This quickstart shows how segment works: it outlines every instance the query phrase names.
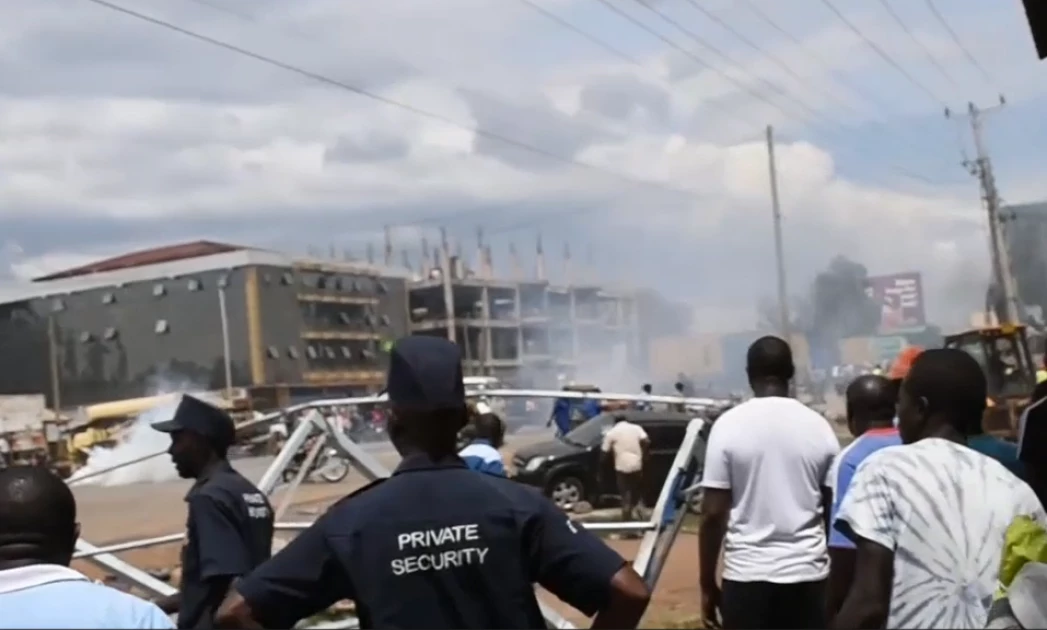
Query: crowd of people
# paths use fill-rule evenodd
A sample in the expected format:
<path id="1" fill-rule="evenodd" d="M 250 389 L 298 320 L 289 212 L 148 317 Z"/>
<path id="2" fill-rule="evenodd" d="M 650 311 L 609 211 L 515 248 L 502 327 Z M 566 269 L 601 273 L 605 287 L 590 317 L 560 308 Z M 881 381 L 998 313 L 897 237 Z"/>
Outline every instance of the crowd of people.
<path id="1" fill-rule="evenodd" d="M 0 628 L 288 628 L 343 599 L 354 600 L 361 628 L 546 628 L 534 588 L 537 583 L 593 620 L 592 628 L 636 628 L 650 601 L 650 588 L 621 555 L 571 519 L 536 490 L 508 479 L 500 459 L 505 424 L 491 413 L 473 419 L 470 444 L 460 449 L 458 434 L 469 421 L 459 352 L 453 342 L 415 335 L 398 341 L 390 351 L 388 432 L 403 459 L 392 475 L 345 496 L 278 553 L 271 555 L 274 521 L 269 499 L 226 461 L 236 430 L 225 412 L 186 396 L 171 420 L 153 426 L 171 436 L 170 455 L 180 475 L 192 480 L 178 594 L 150 602 L 96 583 L 70 567 L 79 533 L 74 498 L 67 485 L 45 468 L 26 466 L 0 470 Z M 705 453 L 698 592 L 706 622 L 729 628 L 975 628 L 1045 627 L 1042 557 L 1027 571 L 1001 559 L 1040 532 L 1047 552 L 1047 513 L 1043 508 L 1047 454 L 1047 385 L 1039 387 L 1021 422 L 1019 443 L 1010 452 L 982 435 L 987 381 L 975 359 L 958 349 L 926 350 L 892 373 L 859 375 L 845 388 L 848 426 L 855 439 L 844 448 L 827 420 L 791 396 L 794 362 L 787 342 L 768 336 L 751 344 L 746 368 L 753 397 L 717 417 Z M 633 488 L 648 447 L 648 437 L 622 417 L 604 437 L 601 451 L 613 462 L 622 488 Z"/>
<path id="2" fill-rule="evenodd" d="M 985 628 L 997 590 L 1008 531 L 1023 519 L 1047 527 L 1043 499 L 1042 452 L 1047 424 L 1034 405 L 1022 420 L 1019 444 L 1010 451 L 983 433 L 982 424 L 987 402 L 986 378 L 975 358 L 958 349 L 937 349 L 920 352 L 901 370 L 887 376 L 870 374 L 855 378 L 845 390 L 849 428 L 856 439 L 842 450 L 824 419 L 788 396 L 794 369 L 790 347 L 779 338 L 765 337 L 755 342 L 748 351 L 747 370 L 754 397 L 722 415 L 713 426 L 706 454 L 700 576 L 704 614 L 727 628 Z M 1042 617 L 1016 621 L 1031 628 L 1045 623 Z M 723 548 L 722 582 L 716 565 Z M 1036 595 L 1047 601 L 1047 589 Z"/>

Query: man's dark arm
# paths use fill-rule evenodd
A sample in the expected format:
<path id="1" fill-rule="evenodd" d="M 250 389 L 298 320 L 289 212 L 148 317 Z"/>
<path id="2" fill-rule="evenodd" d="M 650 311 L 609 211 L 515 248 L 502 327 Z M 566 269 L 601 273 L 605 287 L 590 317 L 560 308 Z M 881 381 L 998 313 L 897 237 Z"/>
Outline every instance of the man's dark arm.
<path id="1" fill-rule="evenodd" d="M 847 547 L 829 547 L 830 571 L 827 588 L 827 619 L 833 619 L 840 611 L 853 582 L 855 569 L 855 550 Z"/>
<path id="2" fill-rule="evenodd" d="M 831 538 L 832 526 L 833 501 L 834 499 L 832 489 L 824 486 L 821 489 L 821 506 L 823 517 L 823 523 L 827 541 Z"/>
<path id="3" fill-rule="evenodd" d="M 158 598 L 152 601 L 165 613 L 169 614 L 174 614 L 179 612 L 181 605 L 181 592 L 177 592 L 171 595 Z"/>
<path id="4" fill-rule="evenodd" d="M 718 572 L 718 565 L 732 503 L 732 490 L 716 489 L 706 487 L 704 491 L 702 503 L 702 520 L 699 530 L 699 579 L 702 590 L 706 592 L 712 592 L 720 588 L 717 582 Z"/>
<path id="5" fill-rule="evenodd" d="M 831 623 L 831 628 L 842 630 L 875 629 L 884 628 L 888 617 L 893 576 L 894 551 L 861 537 L 856 537 L 856 547 L 853 584 L 843 603 L 839 613 Z"/>
<path id="6" fill-rule="evenodd" d="M 285 628 L 294 626 L 297 622 L 326 608 L 340 599 L 351 599 L 355 596 L 351 581 L 343 571 L 327 541 L 324 531 L 326 515 L 300 534 L 278 553 L 242 579 L 236 582 L 215 616 L 216 625 L 223 628 Z"/>
<path id="7" fill-rule="evenodd" d="M 624 559 L 597 537 L 572 521 L 554 505 L 543 497 L 535 497 L 535 514 L 527 521 L 523 534 L 526 552 L 530 562 L 531 579 L 587 616 L 595 616 L 592 628 L 636 628 L 649 602 L 651 592 L 642 579 Z"/>

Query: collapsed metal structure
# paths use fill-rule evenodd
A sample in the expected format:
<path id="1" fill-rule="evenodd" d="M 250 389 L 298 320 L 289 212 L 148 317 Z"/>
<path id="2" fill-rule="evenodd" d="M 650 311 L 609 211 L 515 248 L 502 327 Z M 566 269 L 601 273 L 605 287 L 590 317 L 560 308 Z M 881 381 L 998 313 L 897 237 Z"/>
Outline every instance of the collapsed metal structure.
<path id="1" fill-rule="evenodd" d="M 704 455 L 706 420 L 696 417 L 688 423 L 684 437 L 648 520 L 629 522 L 596 522 L 580 523 L 587 529 L 604 532 L 642 532 L 643 536 L 632 565 L 653 590 L 657 583 L 672 545 L 681 528 L 691 497 L 698 489 Z M 256 486 L 270 496 L 294 457 L 314 436 L 322 436 L 313 445 L 285 493 L 281 504 L 274 507 L 277 531 L 301 531 L 310 526 L 311 522 L 283 522 L 279 520 L 291 505 L 294 493 L 308 475 L 312 462 L 325 447 L 333 446 L 369 481 L 389 476 L 390 472 L 359 444 L 324 421 L 318 419 L 297 425 Z M 126 551 L 174 543 L 184 539 L 184 532 L 137 540 L 98 547 L 81 538 L 77 543 L 74 558 L 88 561 L 113 574 L 118 575 L 153 596 L 165 596 L 175 593 L 177 589 L 114 555 Z M 696 410 L 721 407 L 730 403 L 724 400 L 604 393 L 573 392 L 542 390 L 481 390 L 466 392 L 469 398 L 562 398 L 681 404 Z M 327 399 L 293 406 L 242 424 L 239 428 L 270 423 L 291 414 L 314 408 L 347 405 L 367 405 L 385 402 L 384 395 L 353 398 Z M 162 451 L 70 480 L 70 485 L 77 485 L 87 480 L 167 453 Z M 575 627 L 550 607 L 539 602 L 550 628 L 569 629 Z M 358 628 L 358 621 L 354 618 L 310 626 L 314 628 Z"/>

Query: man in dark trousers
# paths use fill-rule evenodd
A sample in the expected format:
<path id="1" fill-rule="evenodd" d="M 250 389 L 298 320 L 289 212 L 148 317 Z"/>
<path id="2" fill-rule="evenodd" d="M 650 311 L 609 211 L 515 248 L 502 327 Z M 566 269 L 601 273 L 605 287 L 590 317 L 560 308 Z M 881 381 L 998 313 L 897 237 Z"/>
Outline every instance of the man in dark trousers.
<path id="1" fill-rule="evenodd" d="M 534 489 L 505 478 L 472 472 L 456 454 L 456 436 L 467 420 L 460 351 L 454 343 L 436 337 L 412 336 L 399 340 L 391 350 L 387 390 L 390 406 L 389 435 L 403 459 L 392 475 L 347 496 L 266 563 L 237 583 L 216 617 L 223 627 L 287 628 L 344 598 L 355 601 L 361 628 L 546 628 L 533 586 L 539 584 L 586 615 L 595 615 L 594 628 L 635 628 L 649 601 L 649 588 L 624 559 L 568 517 Z"/>
<path id="2" fill-rule="evenodd" d="M 231 418 L 223 411 L 191 396 L 183 396 L 172 420 L 152 424 L 153 428 L 171 435 L 171 445 L 168 451 L 181 477 L 196 480 L 185 499 L 188 505 L 187 538 L 182 550 L 182 572 L 180 592 L 157 603 L 167 613 L 178 613 L 178 628 L 214 628 L 214 615 L 234 579 L 243 576 L 269 558 L 271 554 L 274 518 L 268 499 L 257 487 L 232 468 L 226 457 L 228 448 L 235 443 L 235 427 Z"/>

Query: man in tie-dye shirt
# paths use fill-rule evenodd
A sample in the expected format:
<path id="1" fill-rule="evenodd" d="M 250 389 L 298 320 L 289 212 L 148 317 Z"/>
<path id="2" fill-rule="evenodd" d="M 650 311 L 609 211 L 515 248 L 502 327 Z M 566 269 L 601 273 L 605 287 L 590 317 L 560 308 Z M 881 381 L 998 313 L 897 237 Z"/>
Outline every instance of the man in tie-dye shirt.
<path id="1" fill-rule="evenodd" d="M 1026 515 L 1047 524 L 1047 515 L 1030 487 L 995 460 L 964 446 L 967 434 L 980 423 L 986 400 L 986 380 L 976 360 L 959 349 L 927 350 L 917 358 L 901 386 L 899 402 L 899 428 L 903 444 L 879 450 L 859 465 L 833 525 L 856 544 L 855 579 L 832 626 L 839 628 L 984 629 L 997 580 L 1005 532 L 1017 515 Z"/>

